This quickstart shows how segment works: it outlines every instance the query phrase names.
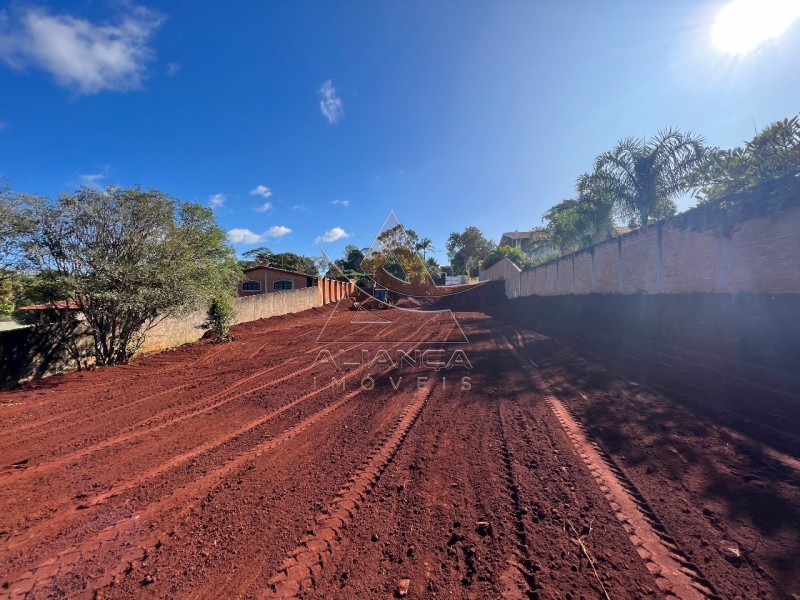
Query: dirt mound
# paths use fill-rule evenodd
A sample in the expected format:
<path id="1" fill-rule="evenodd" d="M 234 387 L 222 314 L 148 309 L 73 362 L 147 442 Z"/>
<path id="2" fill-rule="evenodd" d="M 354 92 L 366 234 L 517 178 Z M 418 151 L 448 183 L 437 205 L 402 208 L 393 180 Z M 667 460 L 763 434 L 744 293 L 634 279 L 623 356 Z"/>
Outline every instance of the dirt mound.
<path id="1" fill-rule="evenodd" d="M 418 309 L 422 306 L 422 302 L 415 298 L 409 297 L 403 297 L 395 302 L 395 306 L 399 308 L 414 309 Z"/>
<path id="2" fill-rule="evenodd" d="M 448 309 L 456 311 L 487 311 L 499 304 L 504 304 L 506 301 L 504 283 L 499 281 L 486 282 L 461 292 L 437 298 L 421 299 L 426 307 L 437 310 Z"/>

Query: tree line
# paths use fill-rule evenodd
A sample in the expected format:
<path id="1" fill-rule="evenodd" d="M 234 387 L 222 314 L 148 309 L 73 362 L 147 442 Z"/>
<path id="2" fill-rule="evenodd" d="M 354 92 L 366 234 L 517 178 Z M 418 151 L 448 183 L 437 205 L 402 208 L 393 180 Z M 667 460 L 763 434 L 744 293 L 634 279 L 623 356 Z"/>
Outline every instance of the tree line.
<path id="1" fill-rule="evenodd" d="M 232 314 L 231 300 L 241 273 L 234 251 L 227 243 L 226 232 L 218 226 L 210 209 L 195 203 L 185 202 L 157 190 L 110 188 L 103 190 L 84 188 L 70 194 L 62 194 L 55 200 L 13 192 L 4 183 L 0 189 L 0 284 L 7 310 L 10 295 L 17 305 L 25 303 L 60 306 L 59 310 L 51 310 L 55 319 L 63 321 L 66 330 L 73 331 L 71 311 L 76 310 L 82 314 L 92 342 L 94 360 L 99 365 L 126 363 L 140 346 L 147 331 L 164 318 L 211 306 L 224 321 L 208 323 L 224 332 Z M 19 318 L 30 319 L 32 315 L 21 312 Z"/>
<path id="2" fill-rule="evenodd" d="M 372 282 L 364 272 L 364 259 L 379 260 L 381 267 L 398 278 L 420 280 L 427 273 L 439 285 L 446 275 L 475 275 L 506 256 L 523 268 L 613 238 L 620 223 L 635 229 L 676 214 L 675 198 L 690 192 L 697 201 L 727 225 L 754 215 L 780 215 L 789 204 L 800 202 L 800 125 L 796 116 L 769 125 L 742 146 L 727 150 L 706 146 L 701 136 L 669 129 L 647 139 L 627 138 L 595 159 L 592 170 L 577 178 L 574 197 L 558 202 L 543 215 L 544 226 L 535 228 L 532 248 L 541 250 L 536 260 L 509 245 L 498 247 L 475 226 L 450 234 L 445 245 L 449 265 L 439 265 L 431 240 L 411 230 L 386 231 L 394 247 L 412 248 L 423 256 L 422 263 L 402 252 L 381 257 L 369 256 L 369 249 L 349 245 L 333 267 L 324 260 L 291 253 L 274 253 L 268 248 L 255 248 L 238 259 L 209 208 L 152 189 L 111 187 L 104 190 L 84 188 L 53 200 L 16 192 L 0 179 L 0 317 L 21 305 L 71 300 L 84 316 L 92 341 L 95 360 L 99 365 L 126 362 L 140 346 L 147 331 L 162 319 L 210 306 L 208 326 L 224 337 L 232 318 L 232 299 L 244 268 L 267 264 L 316 276 L 345 276 L 368 288 Z"/>
<path id="3" fill-rule="evenodd" d="M 800 196 L 800 125 L 795 117 L 772 123 L 740 147 L 725 149 L 706 146 L 702 136 L 668 129 L 648 139 L 628 137 L 620 141 L 615 147 L 596 158 L 590 171 L 578 177 L 575 186 L 575 196 L 555 204 L 543 216 L 544 225 L 534 229 L 533 250 L 540 250 L 538 259 L 532 260 L 513 247 L 499 247 L 484 264 L 484 268 L 506 257 L 525 268 L 615 237 L 621 225 L 633 229 L 676 215 L 675 199 L 689 193 L 699 204 L 726 216 L 728 222 L 759 214 L 778 214 Z"/>

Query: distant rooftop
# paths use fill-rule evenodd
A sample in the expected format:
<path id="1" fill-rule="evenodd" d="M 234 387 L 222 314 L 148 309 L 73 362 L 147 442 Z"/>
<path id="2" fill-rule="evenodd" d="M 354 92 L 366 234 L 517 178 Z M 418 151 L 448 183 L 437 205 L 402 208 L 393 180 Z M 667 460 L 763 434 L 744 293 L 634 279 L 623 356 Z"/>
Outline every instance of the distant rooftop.
<path id="1" fill-rule="evenodd" d="M 60 301 L 31 305 L 20 307 L 20 310 L 38 311 L 45 310 L 79 310 L 78 304 L 73 300 L 60 300 Z"/>
<path id="2" fill-rule="evenodd" d="M 540 238 L 547 235 L 544 231 L 531 230 L 527 231 L 516 231 L 506 232 L 502 234 L 502 236 L 514 239 L 523 239 Z"/>

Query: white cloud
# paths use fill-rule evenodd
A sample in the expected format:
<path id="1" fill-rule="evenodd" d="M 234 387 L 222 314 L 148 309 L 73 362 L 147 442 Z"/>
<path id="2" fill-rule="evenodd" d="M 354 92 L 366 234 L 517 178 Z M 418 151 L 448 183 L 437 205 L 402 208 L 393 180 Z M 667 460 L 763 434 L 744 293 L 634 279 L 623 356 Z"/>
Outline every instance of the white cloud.
<path id="1" fill-rule="evenodd" d="M 333 205 L 337 205 L 344 206 L 346 207 L 350 205 L 350 200 L 342 200 L 336 199 L 331 201 L 332 206 Z"/>
<path id="2" fill-rule="evenodd" d="M 100 180 L 105 179 L 106 175 L 103 173 L 97 173 L 95 174 L 81 174 L 80 176 L 81 184 L 88 187 L 98 187 L 100 184 Z"/>
<path id="3" fill-rule="evenodd" d="M 334 87 L 331 79 L 322 84 L 319 90 L 321 96 L 320 107 L 322 113 L 330 124 L 335 124 L 343 117 L 344 113 L 343 101 L 336 93 L 335 87 Z"/>
<path id="4" fill-rule="evenodd" d="M 2 131 L 7 125 L 6 121 L 0 120 L 0 131 Z"/>
<path id="5" fill-rule="evenodd" d="M 177 74 L 180 70 L 182 66 L 178 63 L 168 63 L 167 66 L 167 75 L 169 76 L 173 76 Z"/>
<path id="6" fill-rule="evenodd" d="M 231 243 L 256 244 L 263 241 L 263 237 L 261 234 L 257 234 L 248 229 L 242 229 L 236 228 L 228 231 L 227 233 L 228 239 Z"/>
<path id="7" fill-rule="evenodd" d="M 227 199 L 226 195 L 222 193 L 217 193 L 209 197 L 208 204 L 212 208 L 219 208 L 223 206 Z"/>
<path id="8" fill-rule="evenodd" d="M 328 243 L 336 241 L 340 239 L 347 238 L 353 234 L 348 233 L 343 229 L 339 227 L 334 227 L 315 239 L 315 243 L 322 243 L 320 242 Z"/>
<path id="9" fill-rule="evenodd" d="M 163 22 L 163 16 L 153 10 L 127 3 L 127 12 L 115 23 L 100 24 L 66 14 L 55 15 L 42 8 L 22 9 L 11 14 L 0 13 L 0 58 L 13 68 L 22 69 L 33 67 L 51 73 L 58 85 L 85 94 L 93 94 L 104 90 L 125 91 L 140 88 L 146 74 L 146 64 L 154 58 L 154 51 L 147 45 L 152 35 Z"/>
<path id="10" fill-rule="evenodd" d="M 100 172 L 84 174 L 78 174 L 79 180 L 81 186 L 97 189 L 104 185 L 103 180 L 107 179 L 109 173 L 111 169 L 111 165 L 103 165 Z"/>
<path id="11" fill-rule="evenodd" d="M 273 226 L 266 232 L 263 234 L 268 238 L 278 238 L 288 234 L 292 232 L 290 228 L 283 226 Z"/>
<path id="12" fill-rule="evenodd" d="M 256 187 L 250 190 L 249 195 L 256 195 L 261 196 L 264 198 L 268 198 L 272 196 L 272 192 L 270 188 L 266 186 L 262 185 L 257 185 Z"/>
<path id="13" fill-rule="evenodd" d="M 273 226 L 263 233 L 259 234 L 248 229 L 240 228 L 232 229 L 227 232 L 229 242 L 236 244 L 239 243 L 247 245 L 251 245 L 265 242 L 270 239 L 275 239 L 291 233 L 292 229 L 282 226 Z"/>
<path id="14" fill-rule="evenodd" d="M 255 208 L 255 211 L 260 212 L 266 212 L 270 210 L 271 210 L 273 205 L 269 202 L 267 202 Z"/>

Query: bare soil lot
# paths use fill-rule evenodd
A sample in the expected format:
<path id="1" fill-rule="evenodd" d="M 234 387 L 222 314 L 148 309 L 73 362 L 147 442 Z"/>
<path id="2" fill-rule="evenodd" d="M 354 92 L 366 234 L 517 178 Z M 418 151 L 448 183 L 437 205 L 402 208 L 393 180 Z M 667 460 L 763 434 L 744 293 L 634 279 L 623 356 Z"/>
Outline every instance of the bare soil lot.
<path id="1" fill-rule="evenodd" d="M 719 369 L 731 369 L 746 379 L 746 368 L 733 368 L 730 357 L 695 358 L 693 371 L 674 386 L 664 372 L 636 370 L 571 332 L 547 331 L 500 305 L 487 312 L 456 312 L 469 344 L 436 344 L 452 334 L 453 323 L 395 310 L 380 312 L 390 324 L 351 323 L 352 314 L 322 309 L 237 326 L 230 344 L 198 344 L 139 359 L 129 366 L 50 378 L 0 395 L 0 591 L 12 597 L 159 598 L 185 597 L 422 598 L 619 598 L 664 597 L 781 598 L 800 593 L 800 475 L 790 427 L 755 409 L 728 386 L 722 400 Z M 785 405 L 798 393 L 792 378 L 775 376 L 773 385 Z M 771 446 L 753 431 L 780 429 L 782 442 Z M 445 351 L 402 361 L 396 351 L 441 349 Z M 318 360 L 320 348 L 330 348 L 340 370 Z M 338 336 L 347 343 L 322 347 L 317 339 L 324 326 L 328 340 Z M 447 362 L 460 347 L 470 365 Z M 740 404 L 749 424 L 737 428 Z M 633 351 L 648 361 L 652 347 Z M 700 388 L 687 400 L 687 385 Z M 740 395 L 753 389 L 738 383 Z M 615 343 L 636 344 L 630 336 Z"/>

